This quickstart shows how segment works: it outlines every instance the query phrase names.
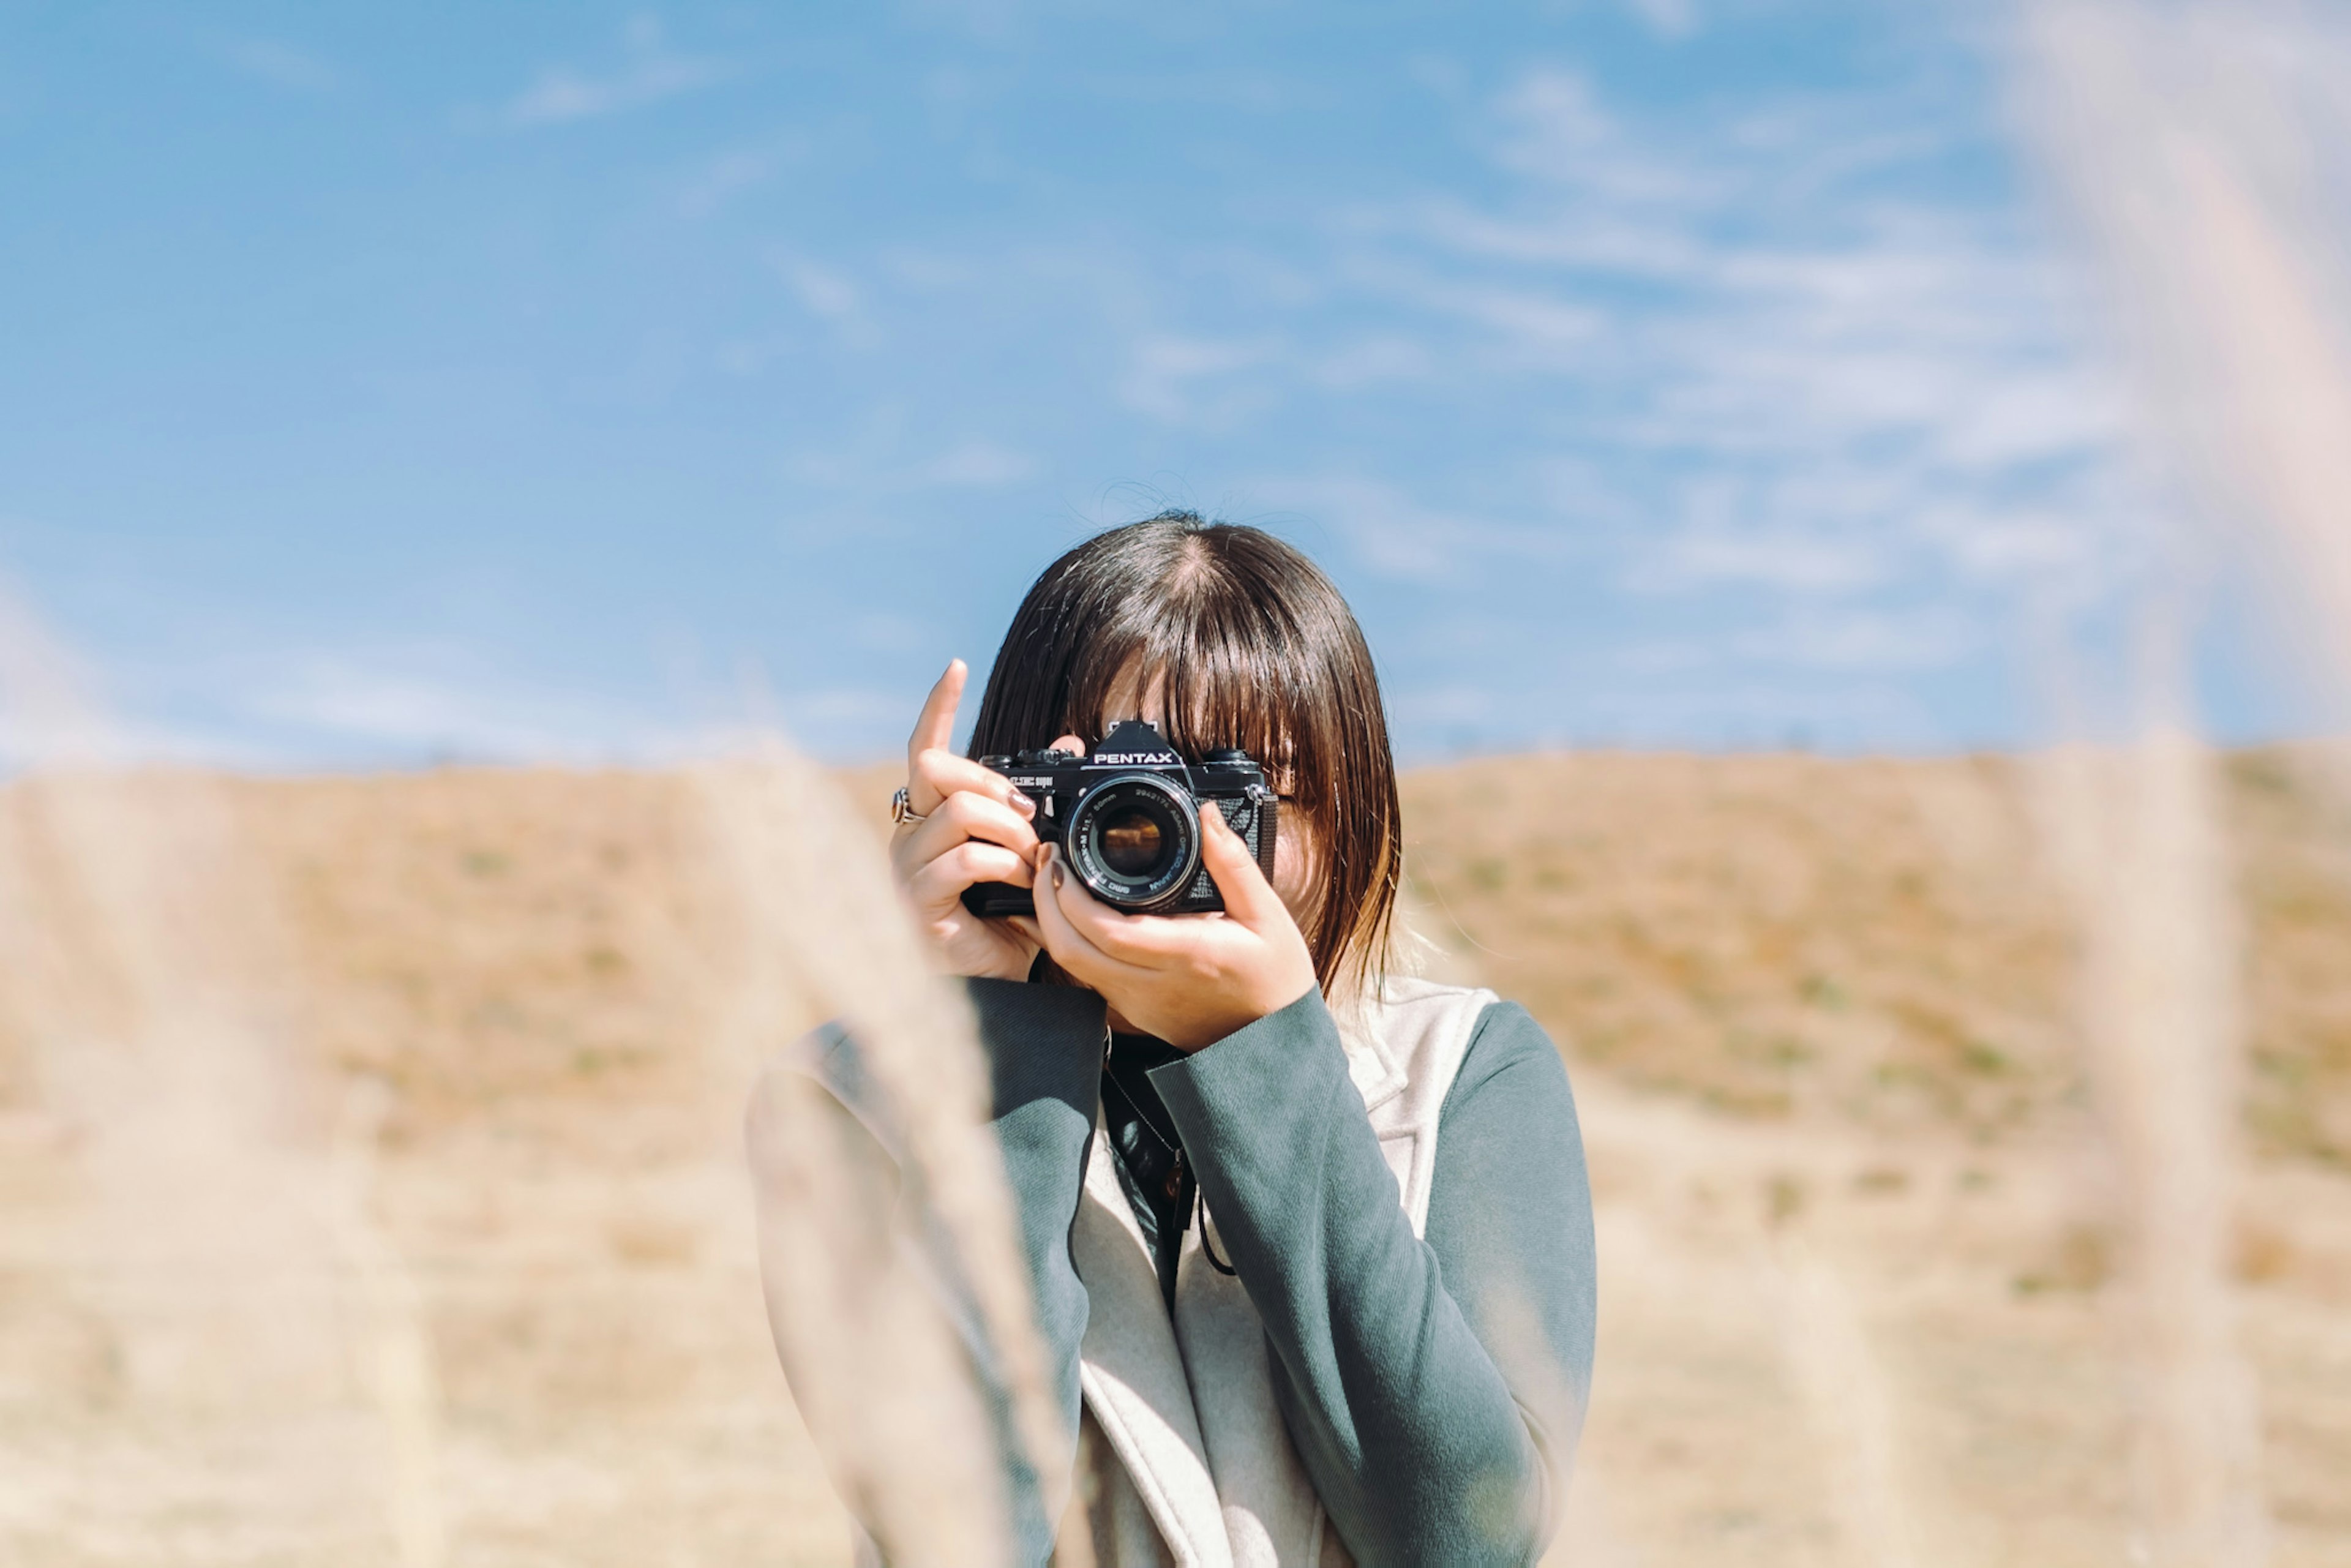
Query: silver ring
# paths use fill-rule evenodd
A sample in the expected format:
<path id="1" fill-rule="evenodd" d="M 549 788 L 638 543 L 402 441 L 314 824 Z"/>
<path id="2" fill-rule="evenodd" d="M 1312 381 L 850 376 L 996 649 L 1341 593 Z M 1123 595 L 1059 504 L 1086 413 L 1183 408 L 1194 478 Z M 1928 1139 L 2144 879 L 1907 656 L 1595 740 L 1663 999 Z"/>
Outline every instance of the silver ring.
<path id="1" fill-rule="evenodd" d="M 903 785 L 895 790 L 891 802 L 891 819 L 894 824 L 919 824 L 926 820 L 926 814 L 915 812 L 912 810 L 909 790 Z"/>

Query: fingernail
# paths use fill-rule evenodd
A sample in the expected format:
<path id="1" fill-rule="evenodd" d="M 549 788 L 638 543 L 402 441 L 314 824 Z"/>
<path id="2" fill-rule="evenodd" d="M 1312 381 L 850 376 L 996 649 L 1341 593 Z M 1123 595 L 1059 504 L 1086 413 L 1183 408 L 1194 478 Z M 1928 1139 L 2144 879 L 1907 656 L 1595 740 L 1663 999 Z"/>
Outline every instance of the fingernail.
<path id="1" fill-rule="evenodd" d="M 1051 860 L 1050 879 L 1053 887 L 1057 893 L 1063 887 L 1063 866 L 1057 856 Z"/>
<path id="2" fill-rule="evenodd" d="M 1009 800 L 1014 809 L 1026 817 L 1033 818 L 1036 812 L 1035 801 L 1023 790 L 1015 789 L 1009 791 Z"/>

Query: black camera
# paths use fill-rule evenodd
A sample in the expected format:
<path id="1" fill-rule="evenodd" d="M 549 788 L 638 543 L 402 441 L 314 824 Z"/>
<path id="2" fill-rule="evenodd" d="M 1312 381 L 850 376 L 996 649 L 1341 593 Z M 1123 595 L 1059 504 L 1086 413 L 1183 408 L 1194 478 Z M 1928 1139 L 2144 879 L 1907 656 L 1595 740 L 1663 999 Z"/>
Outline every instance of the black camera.
<path id="1" fill-rule="evenodd" d="M 1061 843 L 1065 863 L 1096 898 L 1121 910 L 1163 915 L 1223 910 L 1223 898 L 1202 862 L 1199 804 L 1214 801 L 1270 880 L 1274 865 L 1278 800 L 1259 766 L 1240 749 L 1208 750 L 1198 766 L 1187 765 L 1146 721 L 1118 722 L 1084 758 L 1053 749 L 982 757 L 981 764 L 1008 777 L 1038 805 L 1032 825 L 1040 840 Z M 965 907 L 986 918 L 1035 913 L 1031 892 L 1005 883 L 979 883 L 963 893 Z"/>

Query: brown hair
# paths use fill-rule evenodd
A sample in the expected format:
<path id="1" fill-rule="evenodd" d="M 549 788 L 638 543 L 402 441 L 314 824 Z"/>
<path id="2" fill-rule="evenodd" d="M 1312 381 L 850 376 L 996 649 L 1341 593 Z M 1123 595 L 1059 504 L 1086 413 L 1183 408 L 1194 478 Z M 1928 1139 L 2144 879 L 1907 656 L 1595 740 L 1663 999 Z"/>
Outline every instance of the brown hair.
<path id="1" fill-rule="evenodd" d="M 991 671 L 970 743 L 973 757 L 1044 747 L 1065 733 L 1098 741 L 1110 721 L 1135 716 L 1104 711 L 1114 696 L 1159 685 L 1167 741 L 1193 761 L 1207 748 L 1239 746 L 1262 763 L 1284 797 L 1284 822 L 1302 815 L 1312 831 L 1321 901 L 1305 933 L 1326 995 L 1339 980 L 1374 977 L 1385 965 L 1402 858 L 1399 800 L 1384 714 L 1369 649 L 1349 608 L 1332 582 L 1300 551 L 1256 528 L 1208 522 L 1190 511 L 1171 511 L 1097 535 L 1062 555 L 1038 578 L 1015 615 Z"/>

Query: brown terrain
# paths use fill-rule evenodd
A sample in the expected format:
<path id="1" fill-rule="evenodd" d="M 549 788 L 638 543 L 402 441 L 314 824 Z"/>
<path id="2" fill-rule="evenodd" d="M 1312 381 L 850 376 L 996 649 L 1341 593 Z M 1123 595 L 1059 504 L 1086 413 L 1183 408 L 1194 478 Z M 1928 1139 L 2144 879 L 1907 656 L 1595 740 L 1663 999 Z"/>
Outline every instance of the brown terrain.
<path id="1" fill-rule="evenodd" d="M 455 770 L 390 779 L 17 783 L 0 797 L 0 1562 L 31 1564 L 838 1564 L 846 1528 L 775 1367 L 752 1263 L 737 1116 L 756 1061 L 809 1018 L 748 1013 L 730 1001 L 746 964 L 734 899 L 688 781 L 664 774 Z M 1407 779 L 1411 904 L 1429 966 L 1523 1000 L 1562 1044 L 1576 1082 L 1598 1206 L 1604 1281 L 1599 1375 L 1560 1563 L 2108 1563 L 2133 1559 L 2132 1382 L 2112 1187 L 2078 1040 L 2075 934 L 2041 862 L 2029 764 L 1998 759 L 1889 761 L 1597 755 L 1468 761 Z M 2300 753 L 2231 758 L 2226 801 L 2241 898 L 2246 1066 L 2235 1261 L 2241 1336 L 2261 1377 L 2274 1562 L 2351 1563 L 2351 826 Z M 879 772 L 851 779 L 861 802 L 887 796 Z"/>

